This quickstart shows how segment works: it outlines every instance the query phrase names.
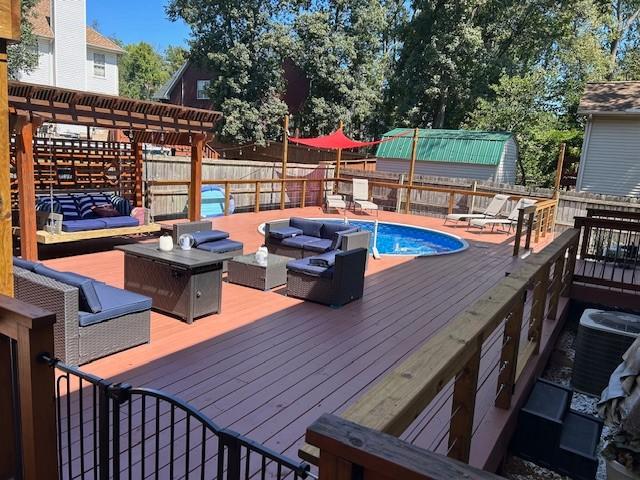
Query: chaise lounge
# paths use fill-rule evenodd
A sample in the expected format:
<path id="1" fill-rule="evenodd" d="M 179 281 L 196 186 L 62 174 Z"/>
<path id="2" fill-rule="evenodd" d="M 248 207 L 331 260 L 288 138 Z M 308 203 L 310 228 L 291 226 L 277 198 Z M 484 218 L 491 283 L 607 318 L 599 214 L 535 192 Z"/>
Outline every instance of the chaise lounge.
<path id="1" fill-rule="evenodd" d="M 350 225 L 339 222 L 326 222 L 315 220 L 310 220 L 298 217 L 293 217 L 288 220 L 273 221 L 265 224 L 265 243 L 270 253 L 299 259 L 337 250 L 348 251 L 358 248 L 368 249 L 370 238 L 369 232 L 360 230 Z"/>
<path id="2" fill-rule="evenodd" d="M 14 258 L 14 297 L 53 312 L 57 315 L 54 330 L 55 356 L 72 365 L 80 365 L 94 360 L 150 341 L 150 312 L 152 301 L 148 297 L 110 286 L 87 277 L 70 272 L 59 272 L 40 263 Z"/>

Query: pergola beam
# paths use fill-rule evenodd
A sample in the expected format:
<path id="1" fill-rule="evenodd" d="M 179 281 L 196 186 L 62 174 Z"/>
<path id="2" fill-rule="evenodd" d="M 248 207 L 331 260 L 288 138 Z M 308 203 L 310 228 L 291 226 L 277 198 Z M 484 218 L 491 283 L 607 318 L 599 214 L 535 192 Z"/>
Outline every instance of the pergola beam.
<path id="1" fill-rule="evenodd" d="M 9 141 L 8 88 L 7 84 L 8 74 L 7 42 L 4 38 L 10 38 L 9 34 L 12 30 L 12 16 L 3 14 L 0 20 L 0 151 L 0 294 L 13 296 L 12 257 L 11 199 L 10 184 L 10 162 Z M 8 5 L 8 1 L 0 1 L 3 8 Z"/>
<path id="2" fill-rule="evenodd" d="M 35 190 L 33 143 L 33 134 L 38 125 L 26 119 L 19 119 L 16 126 L 17 133 L 16 138 L 16 161 L 18 185 L 19 207 L 20 237 L 21 256 L 26 259 L 36 261 L 38 257 L 36 231 Z"/>
<path id="3" fill-rule="evenodd" d="M 201 219 L 201 205 L 202 171 L 203 153 L 204 145 L 207 139 L 206 135 L 199 134 L 193 136 L 193 142 L 191 148 L 191 179 L 189 189 L 189 205 L 188 212 L 190 221 L 196 221 Z"/>

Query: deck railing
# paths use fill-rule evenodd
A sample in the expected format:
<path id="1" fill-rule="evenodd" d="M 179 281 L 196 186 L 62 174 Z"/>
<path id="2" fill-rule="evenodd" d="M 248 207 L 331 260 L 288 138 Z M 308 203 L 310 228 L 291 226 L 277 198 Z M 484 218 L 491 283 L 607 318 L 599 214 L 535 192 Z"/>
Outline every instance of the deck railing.
<path id="1" fill-rule="evenodd" d="M 482 372 L 482 384 L 490 388 L 489 379 L 495 379 L 494 407 L 501 409 L 510 409 L 515 386 L 527 365 L 539 353 L 543 327 L 546 320 L 552 321 L 556 319 L 561 298 L 567 296 L 571 285 L 580 231 L 573 229 L 565 232 L 539 253 L 523 260 L 518 269 L 500 282 L 370 389 L 341 415 L 344 419 L 372 429 L 396 436 L 403 434 L 440 393 L 445 395 L 442 405 L 451 404 L 451 415 L 442 435 L 433 451 L 440 451 L 457 460 L 468 462 L 474 431 L 474 416 L 477 395 L 481 387 L 479 377 Z M 317 463 L 318 452 L 316 448 L 306 445 L 300 451 L 301 458 Z M 480 372 L 481 361 L 484 366 Z"/>
<path id="2" fill-rule="evenodd" d="M 519 209 L 519 214 L 515 230 L 515 235 L 513 255 L 518 257 L 524 238 L 524 249 L 528 251 L 531 247 L 532 236 L 534 243 L 538 243 L 541 238 L 545 239 L 548 234 L 553 235 L 554 231 L 556 211 L 558 204 L 558 199 L 539 200 L 535 205 Z"/>

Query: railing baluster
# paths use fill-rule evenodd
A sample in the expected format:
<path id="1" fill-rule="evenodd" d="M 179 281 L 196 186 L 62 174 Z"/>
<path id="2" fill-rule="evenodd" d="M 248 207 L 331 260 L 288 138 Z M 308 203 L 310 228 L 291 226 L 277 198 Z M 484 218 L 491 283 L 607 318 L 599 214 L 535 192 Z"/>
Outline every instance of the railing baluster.
<path id="1" fill-rule="evenodd" d="M 563 279 L 565 264 L 565 255 L 560 255 L 556 260 L 554 264 L 553 279 L 551 285 L 551 294 L 548 312 L 546 318 L 551 320 L 555 320 L 557 316 L 557 312 L 560 298 L 563 287 L 562 281 Z"/>
<path id="2" fill-rule="evenodd" d="M 495 406 L 502 409 L 509 409 L 515 386 L 518 356 L 525 300 L 524 292 L 521 292 L 520 297 L 516 297 L 514 308 L 505 321 L 505 325 L 504 330 L 500 361 L 497 390 L 497 397 L 495 401 Z"/>
<path id="3" fill-rule="evenodd" d="M 544 316 L 545 318 L 547 294 L 549 282 L 549 264 L 545 264 L 534 280 L 534 286 L 529 326 L 528 339 L 534 343 L 533 355 L 539 353 L 540 342 Z"/>

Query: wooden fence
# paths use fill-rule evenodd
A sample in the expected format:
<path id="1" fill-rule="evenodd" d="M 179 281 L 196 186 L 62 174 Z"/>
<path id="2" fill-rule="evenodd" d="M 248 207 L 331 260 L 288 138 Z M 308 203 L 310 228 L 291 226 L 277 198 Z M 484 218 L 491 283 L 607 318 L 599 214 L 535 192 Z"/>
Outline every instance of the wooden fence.
<path id="1" fill-rule="evenodd" d="M 479 371 L 481 359 L 494 358 L 486 353 L 498 349 L 492 373 L 482 381 L 495 380 L 494 408 L 510 410 L 514 389 L 526 366 L 538 354 L 545 319 L 556 320 L 561 297 L 567 297 L 571 285 L 579 238 L 580 230 L 572 229 L 563 233 L 538 254 L 529 257 L 521 263 L 519 269 L 508 276 L 373 386 L 341 415 L 345 419 L 374 430 L 397 436 L 402 435 L 417 417 L 432 403 L 438 394 L 453 384 L 443 405 L 450 405 L 451 411 L 441 442 L 446 440 L 442 451 L 450 457 L 467 463 L 474 435 L 474 415 L 479 387 Z M 306 444 L 299 453 L 307 461 L 317 462 L 319 451 L 314 447 Z"/>

